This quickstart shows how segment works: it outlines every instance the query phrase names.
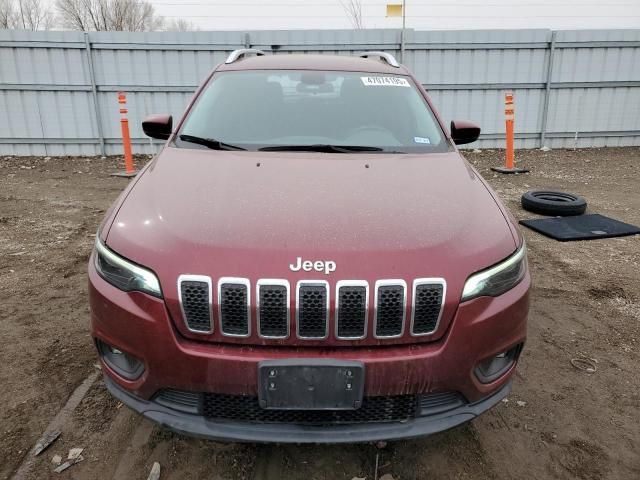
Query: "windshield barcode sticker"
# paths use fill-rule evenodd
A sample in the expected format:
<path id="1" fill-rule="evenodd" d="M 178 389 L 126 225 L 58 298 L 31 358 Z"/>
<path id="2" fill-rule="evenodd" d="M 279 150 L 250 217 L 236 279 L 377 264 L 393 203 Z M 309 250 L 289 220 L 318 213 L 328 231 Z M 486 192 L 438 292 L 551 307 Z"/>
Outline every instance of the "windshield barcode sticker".
<path id="1" fill-rule="evenodd" d="M 405 78 L 397 77 L 366 76 L 360 78 L 365 86 L 389 86 L 410 87 L 409 82 Z"/>

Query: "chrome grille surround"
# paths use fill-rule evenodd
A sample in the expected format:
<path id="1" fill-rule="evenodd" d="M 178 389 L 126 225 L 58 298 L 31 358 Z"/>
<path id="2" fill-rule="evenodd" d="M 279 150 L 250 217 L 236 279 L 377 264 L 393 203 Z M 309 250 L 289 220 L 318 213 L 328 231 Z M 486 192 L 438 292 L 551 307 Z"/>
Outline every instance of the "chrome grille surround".
<path id="1" fill-rule="evenodd" d="M 256 306 L 257 328 L 257 332 L 260 338 L 271 339 L 285 339 L 289 338 L 290 334 L 291 313 L 290 310 L 290 285 L 288 280 L 282 279 L 259 279 L 256 284 Z M 260 301 L 261 287 L 267 287 L 269 286 L 284 287 L 286 292 L 286 335 L 268 335 L 262 334 L 261 323 L 261 308 Z"/>
<path id="2" fill-rule="evenodd" d="M 412 304 L 411 317 L 410 332 L 412 336 L 426 336 L 431 335 L 438 330 L 443 313 L 446 294 L 446 282 L 444 278 L 418 278 L 413 280 L 412 299 Z M 417 306 L 416 308 L 417 288 L 422 285 L 441 285 L 442 289 L 441 299 L 438 316 L 434 327 L 430 330 L 426 332 L 416 333 L 414 331 L 415 317 Z"/>
<path id="3" fill-rule="evenodd" d="M 328 338 L 330 318 L 330 292 L 329 283 L 323 280 L 309 281 L 305 280 L 297 281 L 296 290 L 296 332 L 297 338 L 304 340 L 323 340 Z M 303 287 L 320 287 L 324 288 L 325 294 L 325 307 L 324 330 L 324 334 L 321 336 L 306 336 L 300 333 L 300 321 L 301 303 L 300 305 L 301 296 L 300 292 Z"/>
<path id="4" fill-rule="evenodd" d="M 251 289 L 251 284 L 249 279 L 236 277 L 222 277 L 218 280 L 217 289 L 218 316 L 220 327 L 220 331 L 224 336 L 245 338 L 251 335 L 251 311 L 250 307 Z M 247 333 L 243 334 L 235 333 L 231 333 L 225 330 L 223 306 L 223 285 L 240 285 L 245 287 L 246 309 L 246 315 Z"/>
<path id="5" fill-rule="evenodd" d="M 186 328 L 191 332 L 201 334 L 209 334 L 213 333 L 215 320 L 214 319 L 212 304 L 212 292 L 213 290 L 211 277 L 207 276 L 201 275 L 184 274 L 179 276 L 177 280 L 177 286 L 179 302 L 182 316 Z M 204 283 L 207 285 L 208 293 L 209 328 L 205 330 L 192 328 L 189 322 L 184 303 L 182 285 L 183 282 L 193 282 Z"/>
<path id="6" fill-rule="evenodd" d="M 373 334 L 375 338 L 380 339 L 400 338 L 404 334 L 406 319 L 407 286 L 407 283 L 401 279 L 386 279 L 376 281 L 375 285 L 374 300 L 374 315 Z M 402 296 L 402 313 L 400 330 L 398 334 L 388 335 L 378 335 L 378 325 L 380 313 L 380 289 L 385 287 L 401 287 L 403 291 Z"/>
<path id="7" fill-rule="evenodd" d="M 341 280 L 336 283 L 335 306 L 334 322 L 335 326 L 335 338 L 342 340 L 358 340 L 365 339 L 367 336 L 369 315 L 369 285 L 367 281 L 359 280 Z M 340 289 L 343 287 L 363 287 L 365 290 L 365 304 L 364 321 L 363 334 L 360 336 L 348 336 L 340 335 L 340 304 L 341 298 Z"/>

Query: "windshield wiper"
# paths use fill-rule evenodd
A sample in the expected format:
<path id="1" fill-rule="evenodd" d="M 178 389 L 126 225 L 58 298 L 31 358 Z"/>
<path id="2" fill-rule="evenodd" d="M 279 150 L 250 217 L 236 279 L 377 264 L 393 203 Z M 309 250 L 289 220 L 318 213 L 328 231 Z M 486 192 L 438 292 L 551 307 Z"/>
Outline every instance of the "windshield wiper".
<path id="1" fill-rule="evenodd" d="M 282 145 L 270 146 L 259 148 L 260 151 L 309 151 L 314 152 L 337 153 L 375 152 L 381 152 L 384 150 L 378 147 L 364 146 L 339 145 L 323 144 L 311 144 L 309 145 Z"/>
<path id="2" fill-rule="evenodd" d="M 214 139 L 208 138 L 204 138 L 196 136 L 185 134 L 179 135 L 180 140 L 191 143 L 202 145 L 211 149 L 220 150 L 241 150 L 243 151 L 247 149 L 241 147 L 219 141 Z"/>

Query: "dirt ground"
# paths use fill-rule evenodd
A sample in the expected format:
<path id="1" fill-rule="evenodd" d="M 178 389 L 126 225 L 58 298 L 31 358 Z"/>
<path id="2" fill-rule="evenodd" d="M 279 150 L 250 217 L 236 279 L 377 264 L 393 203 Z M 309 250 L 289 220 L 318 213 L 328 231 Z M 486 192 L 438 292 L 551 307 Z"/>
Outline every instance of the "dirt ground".
<path id="1" fill-rule="evenodd" d="M 223 444 L 193 439 L 165 432 L 129 411 L 108 395 L 101 380 L 97 380 L 65 423 L 60 438 L 34 462 L 26 478 L 145 479 L 154 461 L 161 462 L 163 479 L 328 479 L 374 478 L 389 473 L 396 479 L 640 479 L 640 236 L 561 244 L 524 229 L 534 283 L 528 340 L 510 399 L 470 424 L 428 438 L 391 443 L 380 449 L 373 445 L 331 446 L 290 446 Z M 122 168 L 117 158 L 0 158 L 0 479 L 10 478 L 26 459 L 35 442 L 78 385 L 95 370 L 96 358 L 89 334 L 86 280 L 86 264 L 99 220 L 128 180 L 108 175 Z M 536 188 L 557 188 L 585 195 L 590 210 L 640 225 L 640 148 L 516 152 L 519 163 L 532 169 L 529 175 L 497 176 L 488 167 L 501 164 L 503 153 L 496 150 L 465 154 L 501 196 L 518 219 L 535 216 L 521 210 L 518 199 L 524 191 Z M 84 447 L 84 460 L 60 474 L 53 473 L 52 455 L 65 455 L 71 447 Z M 593 374 L 574 368 L 570 360 L 580 356 L 596 359 L 597 370 Z"/>

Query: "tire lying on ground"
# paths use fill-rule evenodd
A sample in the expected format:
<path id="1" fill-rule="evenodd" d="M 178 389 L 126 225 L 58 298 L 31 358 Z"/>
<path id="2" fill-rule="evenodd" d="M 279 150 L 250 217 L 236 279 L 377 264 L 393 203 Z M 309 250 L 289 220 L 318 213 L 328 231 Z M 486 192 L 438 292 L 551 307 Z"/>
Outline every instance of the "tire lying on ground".
<path id="1" fill-rule="evenodd" d="M 556 191 L 548 191 L 538 190 L 536 191 L 530 191 L 523 194 L 521 200 L 522 207 L 526 210 L 543 215 L 556 216 L 569 216 L 580 215 L 584 213 L 587 206 L 587 202 L 583 197 L 569 193 Z"/>

